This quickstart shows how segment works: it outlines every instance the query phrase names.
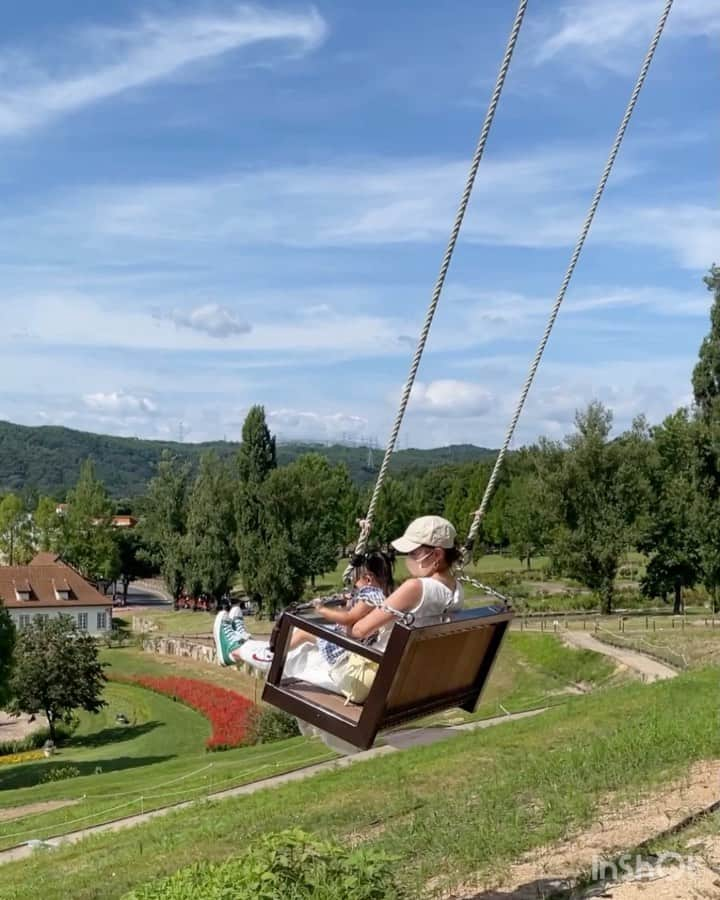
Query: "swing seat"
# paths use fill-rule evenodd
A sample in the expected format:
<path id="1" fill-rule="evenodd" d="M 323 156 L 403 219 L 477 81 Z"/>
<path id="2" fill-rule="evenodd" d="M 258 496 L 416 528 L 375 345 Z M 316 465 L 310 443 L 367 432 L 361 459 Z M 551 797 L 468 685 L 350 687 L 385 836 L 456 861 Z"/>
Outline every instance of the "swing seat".
<path id="1" fill-rule="evenodd" d="M 309 613 L 284 613 L 280 624 L 275 652 L 262 695 L 264 701 L 360 749 L 371 747 L 379 731 L 449 708 L 459 708 L 472 713 L 475 709 L 513 614 L 506 606 L 496 605 L 461 610 L 427 620 L 418 625 L 395 624 L 384 652 L 328 630 L 324 619 Z M 304 681 L 283 676 L 289 641 L 294 627 L 331 640 L 346 649 L 378 664 L 378 670 L 366 700 L 362 705 L 350 703 L 341 695 Z"/>

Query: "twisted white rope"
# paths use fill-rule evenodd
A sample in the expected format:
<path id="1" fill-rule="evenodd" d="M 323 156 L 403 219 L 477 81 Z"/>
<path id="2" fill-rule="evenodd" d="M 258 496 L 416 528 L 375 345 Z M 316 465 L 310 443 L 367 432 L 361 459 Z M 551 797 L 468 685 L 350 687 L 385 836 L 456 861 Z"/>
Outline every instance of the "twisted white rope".
<path id="1" fill-rule="evenodd" d="M 585 221 L 572 255 L 545 329 L 521 391 L 520 397 L 482 498 L 481 504 L 475 514 L 463 551 L 463 562 L 469 562 L 473 545 L 489 503 L 498 475 L 544 351 L 582 250 L 608 179 L 618 153 L 663 30 L 674 1 L 667 0 L 648 50 L 614 141 L 607 161 L 594 195 Z"/>
<path id="2" fill-rule="evenodd" d="M 362 524 L 359 538 L 356 547 L 356 552 L 361 553 L 365 550 L 372 526 L 377 503 L 408 403 L 416 375 L 439 300 L 471 194 L 477 172 L 484 150 L 522 23 L 528 0 L 520 0 L 519 5 L 493 92 L 473 157 L 465 187 L 426 315 L 423 327 L 402 394 L 399 410 L 390 435 L 367 512 Z"/>

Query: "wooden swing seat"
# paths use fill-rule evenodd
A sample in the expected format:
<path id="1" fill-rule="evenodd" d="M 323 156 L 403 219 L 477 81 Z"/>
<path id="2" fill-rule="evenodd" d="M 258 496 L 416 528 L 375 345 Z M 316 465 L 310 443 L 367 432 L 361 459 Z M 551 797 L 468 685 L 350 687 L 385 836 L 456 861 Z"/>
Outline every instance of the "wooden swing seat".
<path id="1" fill-rule="evenodd" d="M 284 613 L 280 625 L 275 652 L 262 695 L 264 701 L 360 749 L 369 749 L 379 731 L 449 708 L 474 712 L 513 613 L 507 606 L 495 605 L 462 610 L 426 620 L 417 625 L 395 624 L 384 652 L 328 630 L 326 620 L 310 613 Z M 378 670 L 368 696 L 362 705 L 347 703 L 343 696 L 304 681 L 283 677 L 288 644 L 294 627 L 323 638 L 327 638 L 350 651 L 378 663 Z"/>

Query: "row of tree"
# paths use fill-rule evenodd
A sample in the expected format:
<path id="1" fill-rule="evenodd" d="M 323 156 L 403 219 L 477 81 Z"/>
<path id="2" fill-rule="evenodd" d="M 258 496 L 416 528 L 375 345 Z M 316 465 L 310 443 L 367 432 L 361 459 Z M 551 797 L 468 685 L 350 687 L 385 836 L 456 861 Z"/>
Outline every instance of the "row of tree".
<path id="1" fill-rule="evenodd" d="M 187 464 L 164 453 L 147 494 L 134 510 L 141 525 L 131 532 L 111 528 L 113 505 L 88 461 L 61 517 L 50 499 L 41 497 L 30 515 L 19 498 L 10 494 L 0 502 L 0 552 L 19 562 L 38 548 L 52 548 L 95 581 L 129 580 L 154 570 L 160 573 L 176 599 L 184 591 L 217 601 L 227 593 L 239 572 L 245 590 L 272 612 L 298 597 L 316 576 L 335 567 L 339 553 L 357 537 L 357 520 L 367 507 L 369 491 L 354 487 L 346 468 L 311 452 L 279 468 L 274 437 L 270 434 L 262 407 L 252 407 L 245 421 L 237 458 L 229 461 L 207 452 L 194 476 Z M 598 593 L 604 611 L 612 609 L 615 580 L 624 554 L 634 548 L 649 559 L 641 588 L 650 597 L 672 598 L 679 610 L 684 588 L 703 583 L 717 608 L 720 597 L 720 268 L 713 266 L 705 281 L 714 296 L 710 332 L 703 342 L 693 377 L 694 407 L 678 411 L 653 428 L 640 416 L 629 431 L 612 439 L 612 413 L 597 402 L 577 414 L 574 431 L 564 442 L 542 441 L 510 455 L 483 524 L 476 552 L 508 548 L 530 565 L 534 556 L 549 555 L 554 573 L 575 578 Z M 382 546 L 401 533 L 416 515 L 440 514 L 454 522 L 462 539 L 489 478 L 490 462 L 443 466 L 387 480 L 378 505 L 372 536 Z"/>

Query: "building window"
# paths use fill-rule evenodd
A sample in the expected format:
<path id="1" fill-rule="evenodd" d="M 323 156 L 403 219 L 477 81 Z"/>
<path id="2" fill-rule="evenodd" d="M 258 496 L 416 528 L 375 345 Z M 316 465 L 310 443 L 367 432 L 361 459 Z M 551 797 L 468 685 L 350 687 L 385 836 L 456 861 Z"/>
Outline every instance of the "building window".
<path id="1" fill-rule="evenodd" d="M 97 612 L 97 630 L 107 630 L 107 611 Z"/>
<path id="2" fill-rule="evenodd" d="M 49 614 L 43 613 L 39 613 L 34 616 L 35 621 L 44 621 L 49 619 Z"/>
<path id="3" fill-rule="evenodd" d="M 84 631 L 88 631 L 88 615 L 86 612 L 78 613 L 78 626 L 79 630 Z"/>
<path id="4" fill-rule="evenodd" d="M 31 622 L 31 616 L 28 614 L 21 614 L 19 618 L 19 624 L 22 629 L 29 626 Z"/>

